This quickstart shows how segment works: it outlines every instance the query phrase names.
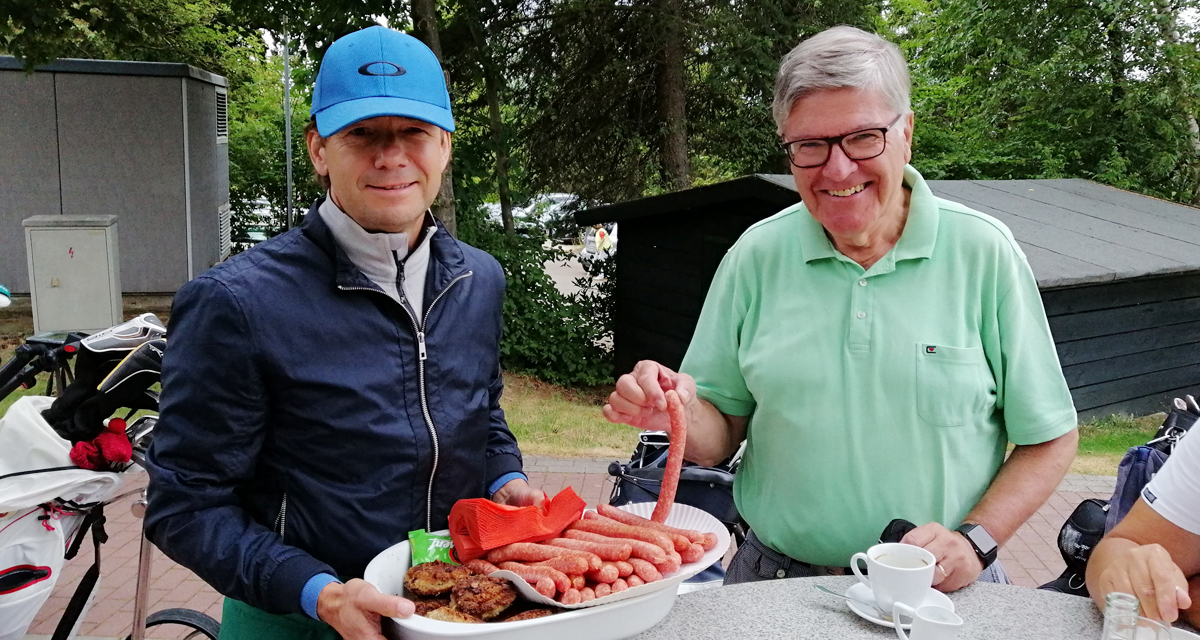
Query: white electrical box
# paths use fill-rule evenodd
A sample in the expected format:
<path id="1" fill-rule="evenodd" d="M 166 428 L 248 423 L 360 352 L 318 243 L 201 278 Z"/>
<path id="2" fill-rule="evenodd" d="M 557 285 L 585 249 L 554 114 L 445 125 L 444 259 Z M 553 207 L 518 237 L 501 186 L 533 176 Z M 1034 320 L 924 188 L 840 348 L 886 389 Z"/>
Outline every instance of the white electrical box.
<path id="1" fill-rule="evenodd" d="M 116 215 L 39 215 L 22 220 L 25 232 L 34 326 L 35 332 L 62 331 L 94 332 L 118 324 L 123 320 Z"/>

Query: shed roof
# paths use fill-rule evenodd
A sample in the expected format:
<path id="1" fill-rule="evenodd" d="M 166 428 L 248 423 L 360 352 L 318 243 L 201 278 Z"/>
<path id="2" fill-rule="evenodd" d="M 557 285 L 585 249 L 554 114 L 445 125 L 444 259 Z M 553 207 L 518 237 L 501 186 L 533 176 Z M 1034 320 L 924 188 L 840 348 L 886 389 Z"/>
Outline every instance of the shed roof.
<path id="1" fill-rule="evenodd" d="M 51 63 L 35 67 L 34 72 L 96 74 L 109 75 L 144 76 L 187 77 L 221 87 L 228 86 L 224 77 L 190 65 L 179 63 L 78 59 L 59 59 Z M 0 56 L 0 70 L 24 71 L 23 59 L 11 56 Z"/>
<path id="2" fill-rule="evenodd" d="M 1041 289 L 1095 283 L 1153 275 L 1200 271 L 1200 210 L 1081 179 L 1050 180 L 934 180 L 927 182 L 935 195 L 961 203 L 994 217 L 1006 224 L 1026 254 Z M 717 184 L 581 211 L 576 216 L 578 223 L 614 222 L 687 210 L 697 207 L 752 198 L 780 202 L 780 209 L 799 200 L 791 175 L 757 174 Z"/>

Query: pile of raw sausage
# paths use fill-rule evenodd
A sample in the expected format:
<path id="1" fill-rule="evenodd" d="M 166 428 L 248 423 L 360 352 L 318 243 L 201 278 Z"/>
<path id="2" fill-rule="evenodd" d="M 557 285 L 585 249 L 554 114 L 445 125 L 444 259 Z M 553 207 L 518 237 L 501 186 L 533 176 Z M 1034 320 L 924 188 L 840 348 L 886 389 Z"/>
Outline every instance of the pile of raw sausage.
<path id="1" fill-rule="evenodd" d="M 527 581 L 542 595 L 567 605 L 582 603 L 661 579 L 664 575 L 678 570 L 682 564 L 699 561 L 706 551 L 716 547 L 717 537 L 713 534 L 675 528 L 634 515 L 612 506 L 600 504 L 595 512 L 586 512 L 584 518 L 568 526 L 561 536 L 539 543 L 515 543 L 489 551 L 487 558 L 468 561 L 463 565 L 486 576 L 498 570 L 511 571 Z"/>

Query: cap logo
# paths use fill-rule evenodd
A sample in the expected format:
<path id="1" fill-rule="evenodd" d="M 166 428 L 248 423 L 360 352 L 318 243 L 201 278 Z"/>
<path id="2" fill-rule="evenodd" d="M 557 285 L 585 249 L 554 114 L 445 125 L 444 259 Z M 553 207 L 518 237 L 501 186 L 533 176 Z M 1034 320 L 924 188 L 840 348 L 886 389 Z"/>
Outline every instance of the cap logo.
<path id="1" fill-rule="evenodd" d="M 394 63 L 386 61 L 376 61 L 364 64 L 357 70 L 361 75 L 372 76 L 400 76 L 406 73 L 405 69 Z"/>

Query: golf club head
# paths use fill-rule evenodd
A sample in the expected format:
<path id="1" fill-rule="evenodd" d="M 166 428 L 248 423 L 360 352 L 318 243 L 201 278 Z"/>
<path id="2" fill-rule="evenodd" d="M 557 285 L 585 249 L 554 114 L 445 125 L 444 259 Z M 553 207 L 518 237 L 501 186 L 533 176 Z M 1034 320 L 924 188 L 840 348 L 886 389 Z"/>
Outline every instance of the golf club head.
<path id="1" fill-rule="evenodd" d="M 126 430 L 126 434 L 130 441 L 133 449 L 132 458 L 133 462 L 144 467 L 144 457 L 153 439 L 153 431 L 159 417 L 152 415 L 146 415 L 138 418 L 131 423 Z"/>
<path id="2" fill-rule="evenodd" d="M 11 293 L 4 285 L 0 284 L 0 308 L 8 307 L 11 303 Z"/>
<path id="3" fill-rule="evenodd" d="M 164 337 L 166 333 L 166 329 L 159 319 L 151 313 L 145 313 L 137 317 L 84 338 L 81 342 L 81 346 L 93 352 L 98 353 L 116 351 L 130 351 L 151 340 Z"/>
<path id="4" fill-rule="evenodd" d="M 167 341 L 161 337 L 143 343 L 131 352 L 103 379 L 96 389 L 102 394 L 112 394 L 118 387 L 122 387 L 122 393 L 141 393 L 160 380 L 162 361 Z M 129 392 L 124 388 L 129 387 Z"/>

